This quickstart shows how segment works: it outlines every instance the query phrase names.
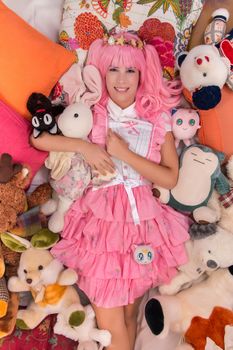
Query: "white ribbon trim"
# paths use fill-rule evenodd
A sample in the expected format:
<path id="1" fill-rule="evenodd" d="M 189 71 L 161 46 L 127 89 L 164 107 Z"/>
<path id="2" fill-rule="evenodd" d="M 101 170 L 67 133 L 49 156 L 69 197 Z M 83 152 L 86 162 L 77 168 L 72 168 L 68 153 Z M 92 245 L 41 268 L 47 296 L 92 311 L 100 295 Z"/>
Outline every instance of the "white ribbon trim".
<path id="1" fill-rule="evenodd" d="M 135 198 L 133 193 L 132 188 L 138 187 L 138 186 L 147 184 L 146 180 L 140 180 L 128 179 L 124 180 L 123 178 L 118 177 L 109 183 L 99 186 L 93 186 L 93 190 L 97 190 L 101 188 L 111 187 L 112 186 L 121 184 L 125 186 L 124 187 L 128 196 L 129 201 L 131 209 L 131 211 L 133 219 L 135 225 L 139 225 L 140 223 L 140 218 L 138 212 Z"/>

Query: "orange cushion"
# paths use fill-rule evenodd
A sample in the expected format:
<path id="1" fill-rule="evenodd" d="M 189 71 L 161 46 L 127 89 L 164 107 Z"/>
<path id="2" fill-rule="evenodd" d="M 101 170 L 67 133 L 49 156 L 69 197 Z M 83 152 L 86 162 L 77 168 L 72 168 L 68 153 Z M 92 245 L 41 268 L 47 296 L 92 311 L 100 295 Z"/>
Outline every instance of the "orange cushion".
<path id="1" fill-rule="evenodd" d="M 26 103 L 29 96 L 33 92 L 39 92 L 48 96 L 53 87 L 59 79 L 69 68 L 75 61 L 75 55 L 47 38 L 34 29 L 7 7 L 0 0 L 0 99 L 9 105 L 24 117 L 30 118 L 30 115 L 26 108 Z"/>
<path id="2" fill-rule="evenodd" d="M 208 146 L 217 150 L 225 153 L 227 157 L 231 156 L 233 153 L 233 138 L 232 134 L 233 130 L 233 92 L 225 85 L 222 90 L 222 97 L 220 102 L 215 108 L 207 110 L 199 110 L 201 127 L 198 132 L 198 136 L 200 143 Z M 190 93 L 186 90 L 184 90 L 184 94 L 187 99 L 191 102 L 191 97 Z"/>

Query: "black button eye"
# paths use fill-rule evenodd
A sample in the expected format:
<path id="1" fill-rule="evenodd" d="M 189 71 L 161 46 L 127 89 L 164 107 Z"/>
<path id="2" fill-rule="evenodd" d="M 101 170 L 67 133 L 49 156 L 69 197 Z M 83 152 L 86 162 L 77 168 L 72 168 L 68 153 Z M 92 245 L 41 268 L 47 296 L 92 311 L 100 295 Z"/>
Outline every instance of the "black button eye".
<path id="1" fill-rule="evenodd" d="M 41 266 L 40 264 L 38 267 L 38 270 L 42 270 L 43 268 L 42 264 Z"/>
<path id="2" fill-rule="evenodd" d="M 27 271 L 25 268 L 23 271 L 26 275 Z"/>
<path id="3" fill-rule="evenodd" d="M 76 112 L 74 115 L 75 118 L 78 118 L 79 116 L 78 112 L 77 114 Z"/>
<path id="4" fill-rule="evenodd" d="M 207 75 L 207 73 L 203 73 L 203 76 L 206 77 Z"/>

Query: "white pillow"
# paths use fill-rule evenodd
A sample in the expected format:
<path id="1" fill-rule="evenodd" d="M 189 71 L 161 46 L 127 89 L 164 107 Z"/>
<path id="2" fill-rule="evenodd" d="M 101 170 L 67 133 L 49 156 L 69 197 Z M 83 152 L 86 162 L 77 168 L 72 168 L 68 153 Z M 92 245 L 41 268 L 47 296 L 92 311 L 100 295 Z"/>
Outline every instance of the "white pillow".
<path id="1" fill-rule="evenodd" d="M 33 27 L 43 34 L 49 38 L 54 41 L 58 41 L 58 37 L 60 25 L 61 24 L 62 12 L 64 0 L 3 0 L 3 1 L 6 5 L 21 17 Z"/>

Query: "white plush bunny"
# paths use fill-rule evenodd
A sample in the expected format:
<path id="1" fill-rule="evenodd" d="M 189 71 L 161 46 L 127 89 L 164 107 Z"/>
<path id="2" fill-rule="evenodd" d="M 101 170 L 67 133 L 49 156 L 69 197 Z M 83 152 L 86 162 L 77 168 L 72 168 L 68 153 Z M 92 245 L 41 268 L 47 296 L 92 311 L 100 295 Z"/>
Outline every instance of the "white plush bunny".
<path id="1" fill-rule="evenodd" d="M 64 218 L 65 214 L 75 199 L 81 197 L 91 180 L 91 171 L 89 166 L 85 161 L 80 153 L 68 152 L 51 152 L 45 162 L 46 167 L 51 169 L 51 179 L 50 183 L 57 195 L 42 207 L 42 212 L 47 215 L 52 214 L 49 220 L 48 225 L 49 229 L 54 232 L 58 232 L 62 231 L 64 224 Z M 76 94 L 76 101 L 68 106 L 59 117 L 57 124 L 63 135 L 69 137 L 87 140 L 89 134 L 92 128 L 93 122 L 92 112 L 89 106 L 99 101 L 101 94 L 101 77 L 98 71 L 94 66 L 88 65 L 83 69 L 83 79 L 82 79 L 80 66 L 76 65 L 77 69 L 77 74 L 79 83 Z M 87 86 L 90 92 L 86 92 L 86 86 Z"/>
<path id="2" fill-rule="evenodd" d="M 45 162 L 46 167 L 51 169 L 51 179 L 50 183 L 55 192 L 53 198 L 40 208 L 45 215 L 51 215 L 48 224 L 49 229 L 56 233 L 62 231 L 64 224 L 64 218 L 66 213 L 75 199 L 80 198 L 91 182 L 93 174 L 89 166 L 80 153 L 68 152 L 51 152 Z M 76 102 L 70 104 L 59 117 L 57 124 L 63 135 L 69 137 L 87 140 L 93 125 L 93 119 L 92 112 L 90 107 L 99 101 L 101 96 L 102 84 L 100 73 L 94 66 L 90 65 L 85 66 L 81 75 L 81 68 L 77 65 L 72 70 L 76 70 L 76 91 L 72 91 L 72 95 L 75 93 Z M 109 181 L 116 176 L 110 173 L 105 176 L 100 175 L 93 177 L 92 184 L 98 185 L 98 181 Z"/>

